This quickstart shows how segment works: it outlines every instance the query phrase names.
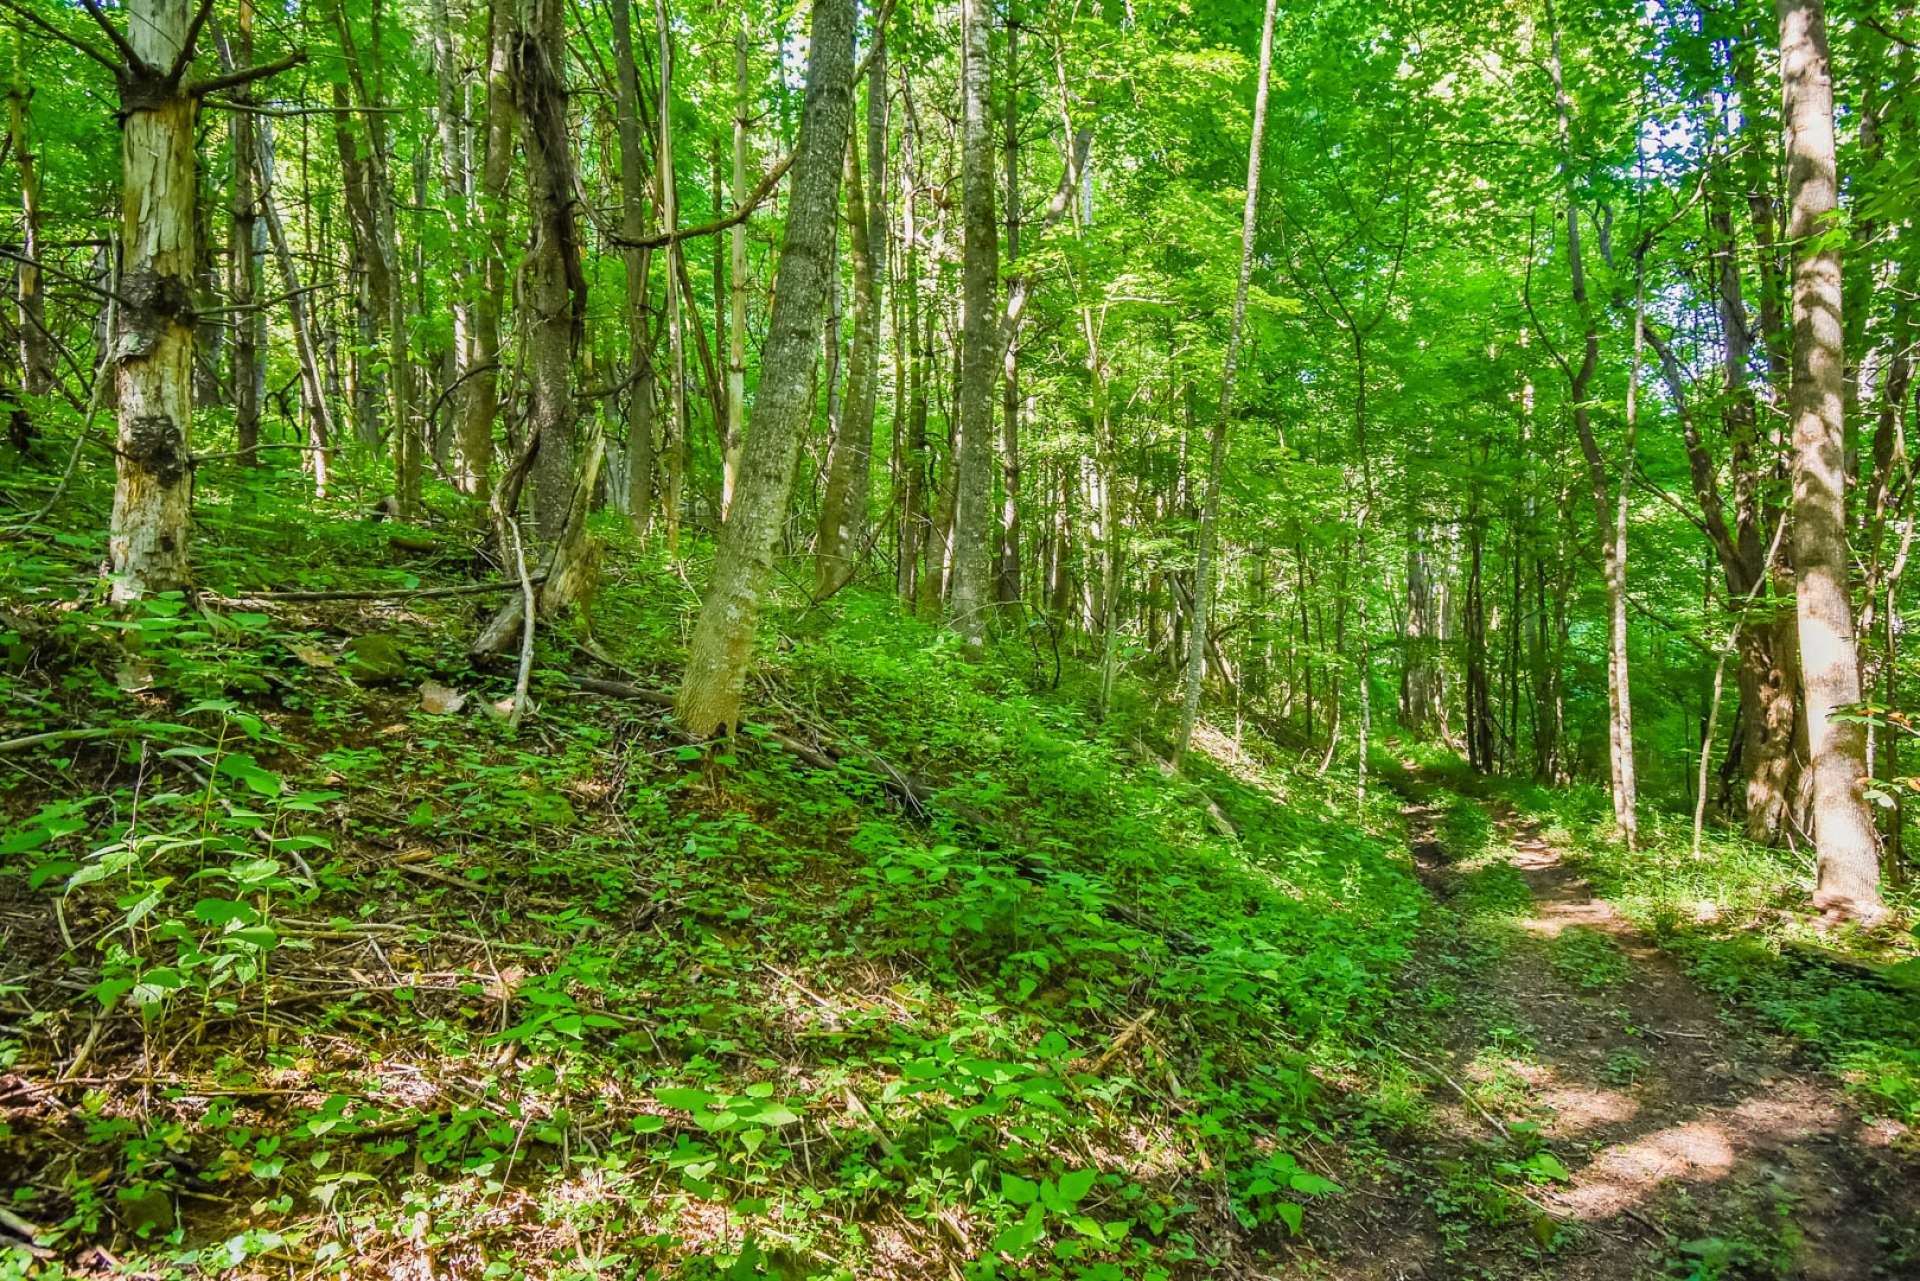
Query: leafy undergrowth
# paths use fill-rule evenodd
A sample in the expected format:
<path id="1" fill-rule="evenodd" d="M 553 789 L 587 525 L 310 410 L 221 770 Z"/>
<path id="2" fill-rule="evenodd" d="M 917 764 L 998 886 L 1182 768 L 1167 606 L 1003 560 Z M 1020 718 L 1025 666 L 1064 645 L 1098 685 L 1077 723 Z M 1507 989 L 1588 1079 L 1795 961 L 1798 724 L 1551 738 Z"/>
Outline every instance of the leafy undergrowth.
<path id="1" fill-rule="evenodd" d="M 968 664 L 942 634 L 855 590 L 813 610 L 785 604 L 751 697 L 761 718 L 730 746 L 688 746 L 654 706 L 578 693 L 566 672 L 668 686 L 702 572 L 635 556 L 614 528 L 591 630 L 543 633 L 532 718 L 514 733 L 488 710 L 513 687 L 510 667 L 473 665 L 461 647 L 500 595 L 378 600 L 249 599 L 258 589 L 387 590 L 469 582 L 485 571 L 481 539 L 289 510 L 201 477 L 200 599 L 165 597 L 116 614 L 93 576 L 103 540 L 77 526 L 16 544 L 5 560 L 0 793 L 0 1188 L 13 1223 L 37 1229 L 45 1258 L 0 1250 L 0 1270 L 559 1276 L 1203 1276 L 1227 1258 L 1309 1243 L 1334 1182 L 1310 1141 L 1334 1121 L 1418 925 L 1423 896 L 1397 850 L 1353 814 L 1352 788 L 1293 772 L 1258 744 L 1207 739 L 1213 761 L 1172 780 L 1148 757 L 1160 704 L 1131 686 L 1103 725 L 1070 663 L 1061 689 L 1024 641 Z M 842 764 L 816 769 L 775 740 L 814 739 Z"/>
<path id="2" fill-rule="evenodd" d="M 1610 822 L 1605 793 L 1595 788 L 1550 789 L 1508 779 L 1461 782 L 1535 820 L 1549 838 L 1566 845 L 1599 894 L 1683 959 L 1691 973 L 1709 989 L 1760 1014 L 1846 1081 L 1863 1112 L 1920 1125 L 1920 948 L 1907 928 L 1920 910 L 1910 888 L 1892 892 L 1893 922 L 1871 931 L 1833 928 L 1808 910 L 1814 878 L 1809 852 L 1761 847 L 1726 831 L 1707 830 L 1699 858 L 1691 853 L 1691 817 L 1654 812 L 1643 818 L 1646 847 L 1630 853 L 1606 838 Z"/>

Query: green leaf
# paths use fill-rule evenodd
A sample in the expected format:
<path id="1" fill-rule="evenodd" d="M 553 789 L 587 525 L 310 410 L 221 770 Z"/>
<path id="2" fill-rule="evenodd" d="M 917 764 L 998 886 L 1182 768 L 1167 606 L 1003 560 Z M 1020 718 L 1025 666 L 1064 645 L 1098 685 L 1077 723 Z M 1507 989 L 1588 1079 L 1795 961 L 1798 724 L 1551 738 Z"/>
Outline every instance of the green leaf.
<path id="1" fill-rule="evenodd" d="M 1340 1186 L 1335 1182 L 1308 1171 L 1300 1170 L 1290 1175 L 1288 1182 L 1291 1190 L 1310 1196 L 1318 1196 L 1340 1191 Z"/>
<path id="2" fill-rule="evenodd" d="M 1024 1206 L 1033 1204 L 1038 1196 L 1039 1184 L 1008 1172 L 1002 1172 L 1000 1178 L 1000 1190 L 1003 1197 L 1013 1204 Z"/>
<path id="3" fill-rule="evenodd" d="M 1092 1168 L 1064 1173 L 1059 1180 L 1059 1190 L 1062 1200 L 1071 1205 L 1075 1205 L 1085 1197 L 1091 1189 L 1098 1175 L 1098 1171 Z"/>
<path id="4" fill-rule="evenodd" d="M 1276 1217 L 1286 1225 L 1292 1235 L 1299 1235 L 1304 1217 L 1304 1209 L 1301 1205 L 1291 1202 L 1278 1202 L 1273 1207 Z"/>

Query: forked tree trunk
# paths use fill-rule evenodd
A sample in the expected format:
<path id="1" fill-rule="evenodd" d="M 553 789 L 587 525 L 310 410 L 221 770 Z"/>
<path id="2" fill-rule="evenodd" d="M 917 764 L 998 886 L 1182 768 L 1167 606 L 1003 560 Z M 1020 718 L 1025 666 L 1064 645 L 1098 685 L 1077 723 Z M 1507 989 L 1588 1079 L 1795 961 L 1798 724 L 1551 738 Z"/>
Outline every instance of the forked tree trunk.
<path id="1" fill-rule="evenodd" d="M 1864 725 L 1836 714 L 1860 700 L 1859 669 L 1848 577 L 1843 446 L 1844 360 L 1840 250 L 1830 236 L 1838 195 L 1831 77 L 1822 0 L 1777 0 L 1787 134 L 1789 237 L 1794 246 L 1791 306 L 1793 341 L 1789 405 L 1793 429 L 1793 558 L 1818 870 L 1815 906 L 1868 917 L 1881 912 L 1878 859 L 1872 822 L 1860 787 L 1867 774 Z"/>
<path id="2" fill-rule="evenodd" d="M 992 66 L 989 51 L 991 8 L 984 0 L 961 0 L 962 164 L 964 234 L 960 379 L 957 400 L 959 436 L 952 470 L 954 499 L 952 580 L 949 607 L 952 623 L 969 651 L 977 652 L 983 645 L 993 595 L 988 536 L 995 522 L 991 508 L 992 395 L 998 352 L 994 303 L 998 264 L 998 232 L 994 217 L 995 183 L 991 129 Z"/>
<path id="3" fill-rule="evenodd" d="M 1204 675 L 1212 598 L 1221 481 L 1228 441 L 1253 263 L 1262 157 L 1271 65 L 1276 0 L 1266 0 L 1244 199 L 1238 274 L 1223 370 L 1219 405 L 1210 436 L 1206 493 L 1203 499 L 1195 571 L 1193 608 L 1186 659 L 1184 700 L 1172 757 L 1177 767 L 1188 747 L 1197 719 Z"/>
<path id="4" fill-rule="evenodd" d="M 197 103 L 166 70 L 184 60 L 193 11 L 186 0 L 128 0 L 127 44 L 146 67 L 130 69 L 122 78 L 123 241 L 119 307 L 110 354 L 118 406 L 117 479 L 109 536 L 113 600 L 128 601 L 185 585 L 189 571 L 191 371 L 194 343 L 195 202 L 197 193 L 194 156 Z"/>
<path id="5" fill-rule="evenodd" d="M 850 111 L 854 0 L 815 0 L 807 77 L 781 256 L 755 409 L 743 449 L 739 490 L 719 537 L 713 577 L 690 640 L 688 662 L 676 703 L 679 719 L 697 736 L 737 728 L 762 598 L 772 571 L 772 558 L 786 515 L 800 435 L 809 407 L 820 342 L 820 319 Z"/>

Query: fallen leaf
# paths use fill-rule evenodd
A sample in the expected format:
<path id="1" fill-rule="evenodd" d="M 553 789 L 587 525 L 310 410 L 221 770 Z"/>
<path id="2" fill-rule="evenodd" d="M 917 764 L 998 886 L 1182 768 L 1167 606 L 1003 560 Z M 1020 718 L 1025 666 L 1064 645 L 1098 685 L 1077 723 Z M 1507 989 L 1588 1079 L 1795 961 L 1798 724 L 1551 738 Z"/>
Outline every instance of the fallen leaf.
<path id="1" fill-rule="evenodd" d="M 419 691 L 422 710 L 428 714 L 439 715 L 459 713 L 466 704 L 466 695 L 434 681 L 429 680 L 423 683 Z"/>

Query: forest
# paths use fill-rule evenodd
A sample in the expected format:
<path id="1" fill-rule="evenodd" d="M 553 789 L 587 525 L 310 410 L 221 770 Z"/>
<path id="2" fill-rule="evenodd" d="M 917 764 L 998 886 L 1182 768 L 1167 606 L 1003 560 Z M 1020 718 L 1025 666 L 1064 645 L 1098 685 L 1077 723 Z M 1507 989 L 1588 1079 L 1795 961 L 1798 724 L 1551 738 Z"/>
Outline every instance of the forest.
<path id="1" fill-rule="evenodd" d="M 650 0 L 0 0 L 0 1123 L 0 1278 L 739 1278 L 1864 1281 L 1920 1278 L 1920 857 L 1904 840 L 1920 801 L 1920 581 L 1905 578 L 1920 521 L 1920 11 L 1895 0 Z"/>

